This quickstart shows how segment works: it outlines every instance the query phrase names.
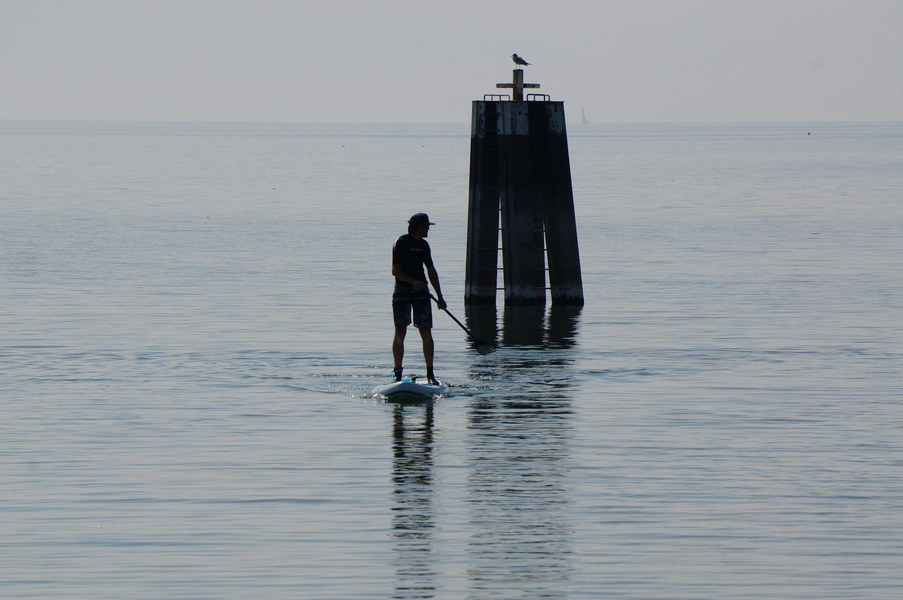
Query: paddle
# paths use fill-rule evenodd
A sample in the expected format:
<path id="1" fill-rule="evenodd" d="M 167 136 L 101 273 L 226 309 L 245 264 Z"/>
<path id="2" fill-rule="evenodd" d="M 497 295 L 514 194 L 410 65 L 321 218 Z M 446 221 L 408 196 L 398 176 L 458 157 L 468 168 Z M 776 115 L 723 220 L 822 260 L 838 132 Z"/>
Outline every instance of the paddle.
<path id="1" fill-rule="evenodd" d="M 468 335 L 475 344 L 475 348 L 479 354 L 483 355 L 492 352 L 495 348 L 494 344 L 485 342 L 479 339 L 446 308 L 445 309 L 441 309 L 453 319 Z M 438 304 L 438 300 L 430 293 L 430 297 Z"/>

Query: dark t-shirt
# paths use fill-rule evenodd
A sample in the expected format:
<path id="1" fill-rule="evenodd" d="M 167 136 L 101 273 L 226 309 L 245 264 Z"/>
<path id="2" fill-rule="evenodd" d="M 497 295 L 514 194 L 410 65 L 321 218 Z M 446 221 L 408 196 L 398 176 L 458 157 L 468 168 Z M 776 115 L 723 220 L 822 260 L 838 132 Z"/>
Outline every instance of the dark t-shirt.
<path id="1" fill-rule="evenodd" d="M 409 233 L 399 237 L 393 246 L 392 255 L 392 264 L 400 265 L 402 272 L 411 277 L 420 281 L 427 282 L 424 266 L 429 267 L 433 266 L 430 247 L 426 240 L 413 237 Z M 397 285 L 404 287 L 414 287 L 410 284 L 396 279 Z"/>

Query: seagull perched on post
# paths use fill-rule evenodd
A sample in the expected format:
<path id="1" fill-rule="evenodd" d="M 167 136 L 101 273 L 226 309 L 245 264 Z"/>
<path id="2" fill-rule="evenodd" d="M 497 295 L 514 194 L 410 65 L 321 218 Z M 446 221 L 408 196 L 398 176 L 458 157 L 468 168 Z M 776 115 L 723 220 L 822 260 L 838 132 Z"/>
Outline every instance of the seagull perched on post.
<path id="1" fill-rule="evenodd" d="M 512 59 L 516 65 L 523 66 L 527 66 L 531 64 L 529 63 L 515 53 L 516 54 L 512 54 Z"/>

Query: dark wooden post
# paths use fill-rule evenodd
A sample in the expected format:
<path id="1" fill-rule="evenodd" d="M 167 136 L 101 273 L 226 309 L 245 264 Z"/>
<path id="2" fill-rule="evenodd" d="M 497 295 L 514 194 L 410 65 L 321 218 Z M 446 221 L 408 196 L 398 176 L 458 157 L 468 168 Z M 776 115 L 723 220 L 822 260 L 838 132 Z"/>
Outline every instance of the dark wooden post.
<path id="1" fill-rule="evenodd" d="M 500 103 L 499 133 L 500 165 L 499 202 L 501 214 L 501 232 L 505 301 L 506 305 L 536 305 L 545 303 L 545 263 L 543 255 L 544 236 L 542 229 L 542 190 L 534 185 L 534 159 L 529 132 L 529 102 L 512 102 Z"/>
<path id="2" fill-rule="evenodd" d="M 499 159 L 498 136 L 498 107 L 501 102 L 483 101 L 474 101 L 472 111 L 472 124 L 466 266 L 465 299 L 468 304 L 495 305 L 497 290 L 499 242 Z"/>

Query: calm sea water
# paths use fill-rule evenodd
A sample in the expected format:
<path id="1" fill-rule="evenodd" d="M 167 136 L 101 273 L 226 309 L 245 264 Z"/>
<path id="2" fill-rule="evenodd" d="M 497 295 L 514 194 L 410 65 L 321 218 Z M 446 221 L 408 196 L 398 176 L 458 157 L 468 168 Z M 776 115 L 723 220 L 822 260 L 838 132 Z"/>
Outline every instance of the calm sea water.
<path id="1" fill-rule="evenodd" d="M 147 599 L 613 598 L 620 599 L 898 599 L 903 593 L 903 318 L 903 124 L 571 125 L 570 148 L 587 303 L 583 310 L 465 310 L 463 294 L 469 127 L 422 126 L 40 123 L 0 122 L 0 331 L 0 598 Z M 500 347 L 481 357 L 450 318 L 436 313 L 437 373 L 453 385 L 453 394 L 430 405 L 394 406 L 368 396 L 391 370 L 390 247 L 410 214 L 423 210 L 438 223 L 429 236 L 451 311 Z M 407 371 L 423 373 L 414 339 L 409 336 Z"/>

